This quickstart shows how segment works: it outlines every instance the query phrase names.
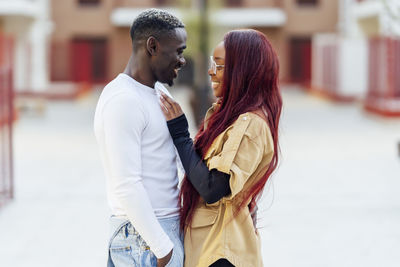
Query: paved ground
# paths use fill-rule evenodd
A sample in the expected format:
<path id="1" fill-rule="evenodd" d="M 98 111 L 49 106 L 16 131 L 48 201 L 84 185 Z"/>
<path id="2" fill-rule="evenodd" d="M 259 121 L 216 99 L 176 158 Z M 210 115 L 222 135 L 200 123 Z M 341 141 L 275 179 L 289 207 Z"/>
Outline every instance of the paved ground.
<path id="1" fill-rule="evenodd" d="M 260 222 L 263 241 L 263 253 L 265 266 L 277 267 L 344 266 L 400 266 L 400 159 L 396 146 L 400 139 L 400 120 L 382 119 L 363 113 L 358 105 L 336 105 L 295 90 L 287 90 L 284 95 L 285 107 L 282 120 L 281 139 L 282 159 L 280 168 L 273 178 L 267 190 L 261 207 Z M 108 212 L 105 197 L 105 183 L 92 130 L 92 122 L 96 96 L 82 98 L 75 102 L 58 102 L 48 103 L 46 112 L 42 115 L 26 114 L 15 124 L 15 165 L 16 199 L 0 211 L 0 266 L 22 267 L 29 266 L 54 267 L 68 267 L 75 266 L 90 267 L 105 266 L 107 237 L 108 233 L 107 220 Z M 182 104 L 188 99 L 186 91 L 178 91 L 173 94 Z M 186 103 L 182 109 L 189 110 Z"/>
<path id="2" fill-rule="evenodd" d="M 263 249 L 265 266 L 305 266 L 387 266 L 400 266 L 400 159 L 397 149 L 397 144 L 400 140 L 400 120 L 385 120 L 366 115 L 358 105 L 337 105 L 294 91 L 285 93 L 285 107 L 282 123 L 282 160 L 280 169 L 273 179 L 273 185 L 266 202 L 268 207 L 273 199 L 272 206 L 264 211 Z"/>

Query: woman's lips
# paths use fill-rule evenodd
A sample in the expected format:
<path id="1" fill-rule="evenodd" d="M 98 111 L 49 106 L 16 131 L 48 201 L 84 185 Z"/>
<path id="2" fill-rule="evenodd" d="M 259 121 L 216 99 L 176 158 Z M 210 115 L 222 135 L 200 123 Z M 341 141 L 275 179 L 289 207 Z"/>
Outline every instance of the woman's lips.
<path id="1" fill-rule="evenodd" d="M 221 82 L 216 82 L 212 81 L 211 84 L 212 84 L 212 88 L 214 88 L 214 89 L 218 87 L 220 83 Z"/>

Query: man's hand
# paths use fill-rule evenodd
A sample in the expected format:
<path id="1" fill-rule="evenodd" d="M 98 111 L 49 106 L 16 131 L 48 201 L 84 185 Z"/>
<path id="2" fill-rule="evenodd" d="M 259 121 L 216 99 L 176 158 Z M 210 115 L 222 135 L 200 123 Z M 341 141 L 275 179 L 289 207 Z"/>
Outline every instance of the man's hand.
<path id="1" fill-rule="evenodd" d="M 179 104 L 165 94 L 161 92 L 161 98 L 160 96 L 161 104 L 161 108 L 167 121 L 171 120 L 180 116 L 184 113 L 183 112 Z"/>
<path id="2" fill-rule="evenodd" d="M 172 256 L 173 250 L 173 248 L 165 257 L 158 259 L 157 260 L 157 267 L 162 267 L 166 266 L 169 262 Z"/>

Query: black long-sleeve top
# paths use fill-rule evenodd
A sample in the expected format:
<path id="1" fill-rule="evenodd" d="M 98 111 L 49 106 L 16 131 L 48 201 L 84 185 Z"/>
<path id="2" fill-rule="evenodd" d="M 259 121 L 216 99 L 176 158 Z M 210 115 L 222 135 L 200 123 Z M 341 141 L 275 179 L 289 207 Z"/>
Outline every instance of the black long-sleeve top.
<path id="1" fill-rule="evenodd" d="M 193 141 L 190 137 L 188 129 L 188 123 L 185 115 L 183 113 L 182 115 L 167 122 L 168 128 L 172 138 L 180 157 L 188 179 L 203 199 L 209 204 L 216 202 L 225 196 L 229 195 L 231 192 L 229 183 L 230 175 L 219 171 L 215 169 L 209 170 L 204 161 L 196 151 L 193 144 Z"/>

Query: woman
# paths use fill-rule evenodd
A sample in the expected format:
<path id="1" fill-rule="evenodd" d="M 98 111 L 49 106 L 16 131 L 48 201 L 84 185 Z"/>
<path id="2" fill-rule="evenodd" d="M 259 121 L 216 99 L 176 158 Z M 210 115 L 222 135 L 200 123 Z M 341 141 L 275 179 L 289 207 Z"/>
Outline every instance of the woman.
<path id="1" fill-rule="evenodd" d="M 189 136 L 187 121 L 179 105 L 164 94 L 161 98 L 161 105 L 171 134 L 180 156 L 187 175 L 183 180 L 180 196 L 182 202 L 181 213 L 181 227 L 185 235 L 185 266 L 262 266 L 262 260 L 259 237 L 254 225 L 251 214 L 255 209 L 257 199 L 260 195 L 268 179 L 278 164 L 278 128 L 282 102 L 278 86 L 278 78 L 279 66 L 277 57 L 270 43 L 262 33 L 254 30 L 237 30 L 226 33 L 224 41 L 215 48 L 210 68 L 208 72 L 211 78 L 213 91 L 218 100 L 208 111 L 204 121 L 193 143 Z"/>

